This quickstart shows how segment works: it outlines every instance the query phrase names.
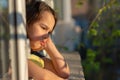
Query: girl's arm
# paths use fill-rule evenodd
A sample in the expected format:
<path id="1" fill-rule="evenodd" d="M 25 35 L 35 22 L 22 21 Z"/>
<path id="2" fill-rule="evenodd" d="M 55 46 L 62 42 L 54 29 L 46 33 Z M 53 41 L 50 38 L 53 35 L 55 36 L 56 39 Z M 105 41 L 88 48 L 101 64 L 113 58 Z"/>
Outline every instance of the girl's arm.
<path id="1" fill-rule="evenodd" d="M 29 77 L 31 77 L 36 80 L 66 80 L 58 76 L 54 73 L 53 72 L 46 69 L 40 67 L 34 63 L 32 61 L 28 60 L 28 71 Z"/>
<path id="2" fill-rule="evenodd" d="M 68 78 L 70 74 L 69 68 L 67 63 L 66 62 L 64 58 L 57 49 L 53 42 L 52 42 L 51 38 L 48 38 L 47 45 L 45 47 L 46 52 L 48 53 L 52 61 L 54 67 L 58 75 L 59 76 L 63 78 Z"/>

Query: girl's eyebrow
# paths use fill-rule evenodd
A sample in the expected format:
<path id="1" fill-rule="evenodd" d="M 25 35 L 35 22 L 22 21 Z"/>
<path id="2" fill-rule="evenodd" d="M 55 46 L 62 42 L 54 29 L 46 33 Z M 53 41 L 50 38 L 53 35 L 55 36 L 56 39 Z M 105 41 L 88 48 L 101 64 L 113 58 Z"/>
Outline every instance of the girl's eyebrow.
<path id="1" fill-rule="evenodd" d="M 47 29 L 48 29 L 50 28 L 46 25 L 44 24 L 40 24 Z"/>

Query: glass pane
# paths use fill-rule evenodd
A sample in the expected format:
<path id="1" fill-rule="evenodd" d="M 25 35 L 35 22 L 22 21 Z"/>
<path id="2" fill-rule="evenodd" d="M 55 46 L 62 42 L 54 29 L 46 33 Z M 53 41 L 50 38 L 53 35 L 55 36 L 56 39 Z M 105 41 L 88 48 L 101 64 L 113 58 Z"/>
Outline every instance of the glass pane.
<path id="1" fill-rule="evenodd" d="M 6 77 L 8 77 L 7 74 L 8 76 L 7 71 L 8 73 L 10 59 L 9 58 L 9 28 L 8 24 L 9 26 L 8 22 L 9 24 L 8 19 L 8 0 L 0 0 L 0 80 L 10 80 Z"/>

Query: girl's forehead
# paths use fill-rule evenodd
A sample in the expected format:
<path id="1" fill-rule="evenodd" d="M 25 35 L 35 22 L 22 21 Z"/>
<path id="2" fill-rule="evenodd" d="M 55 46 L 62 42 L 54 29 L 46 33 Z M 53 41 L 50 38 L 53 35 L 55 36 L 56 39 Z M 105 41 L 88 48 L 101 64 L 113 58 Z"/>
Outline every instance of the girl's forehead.
<path id="1" fill-rule="evenodd" d="M 52 13 L 49 11 L 44 11 L 40 13 L 40 16 L 43 17 L 52 16 L 53 17 Z"/>
<path id="2" fill-rule="evenodd" d="M 42 13 L 41 18 L 40 16 L 38 22 L 42 23 L 49 27 L 51 31 L 53 29 L 55 22 L 54 16 L 49 12 L 45 11 L 47 12 Z"/>
<path id="3" fill-rule="evenodd" d="M 50 18 L 55 20 L 54 17 L 51 12 L 47 11 L 43 11 L 45 12 L 42 12 L 37 15 L 38 17 L 35 19 L 38 21 L 45 19 L 46 19 L 46 20 Z"/>

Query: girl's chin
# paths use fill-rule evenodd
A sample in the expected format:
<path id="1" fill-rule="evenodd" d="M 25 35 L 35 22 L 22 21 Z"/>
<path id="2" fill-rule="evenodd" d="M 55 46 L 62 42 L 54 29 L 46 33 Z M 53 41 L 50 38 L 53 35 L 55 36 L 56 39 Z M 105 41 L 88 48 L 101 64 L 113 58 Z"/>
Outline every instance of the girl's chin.
<path id="1" fill-rule="evenodd" d="M 32 48 L 33 51 L 39 51 L 43 50 L 43 48 Z"/>

